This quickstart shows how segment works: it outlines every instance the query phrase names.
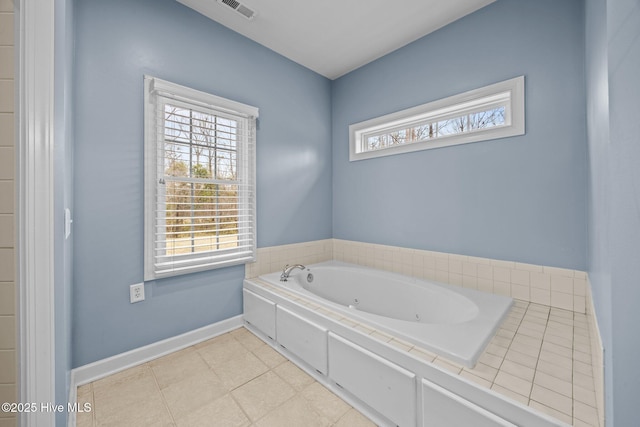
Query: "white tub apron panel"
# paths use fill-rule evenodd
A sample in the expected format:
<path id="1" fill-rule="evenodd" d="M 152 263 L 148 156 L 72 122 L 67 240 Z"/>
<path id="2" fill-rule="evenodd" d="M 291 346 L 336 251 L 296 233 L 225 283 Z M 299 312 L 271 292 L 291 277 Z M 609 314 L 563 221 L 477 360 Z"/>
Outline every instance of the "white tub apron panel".
<path id="1" fill-rule="evenodd" d="M 457 395 L 427 380 L 421 380 L 422 392 L 423 420 L 423 427 L 462 426 L 487 427 L 518 427 L 511 423 Z"/>
<path id="2" fill-rule="evenodd" d="M 329 377 L 341 386 L 356 395 L 361 400 L 378 411 L 400 427 L 416 425 L 415 397 L 415 390 L 416 376 L 411 372 L 371 352 L 332 333 L 329 333 Z"/>
<path id="3" fill-rule="evenodd" d="M 282 307 L 278 306 L 276 319 L 278 343 L 303 360 L 320 373 L 327 375 L 327 329 L 317 325 L 305 319 Z"/>
<path id="4" fill-rule="evenodd" d="M 276 304 L 248 290 L 243 289 L 243 299 L 244 319 L 249 323 L 253 325 L 260 330 L 272 340 L 276 340 Z"/>

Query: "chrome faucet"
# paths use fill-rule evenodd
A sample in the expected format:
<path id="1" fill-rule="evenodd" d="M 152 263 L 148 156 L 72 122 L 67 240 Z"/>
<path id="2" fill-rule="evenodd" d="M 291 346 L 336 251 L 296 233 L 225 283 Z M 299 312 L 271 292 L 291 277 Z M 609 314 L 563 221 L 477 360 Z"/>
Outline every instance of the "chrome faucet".
<path id="1" fill-rule="evenodd" d="M 306 269 L 306 267 L 305 266 L 300 264 L 292 265 L 291 266 L 287 264 L 283 269 L 283 271 L 280 277 L 280 281 L 286 282 L 289 277 L 289 276 L 294 269 L 298 268 L 302 270 Z"/>

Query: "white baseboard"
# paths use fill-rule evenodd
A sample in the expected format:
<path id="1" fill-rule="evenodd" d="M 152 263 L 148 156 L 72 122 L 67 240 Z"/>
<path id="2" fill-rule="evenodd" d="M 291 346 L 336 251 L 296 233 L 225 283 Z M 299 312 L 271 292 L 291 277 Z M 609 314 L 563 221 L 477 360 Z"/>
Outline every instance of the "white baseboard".
<path id="1" fill-rule="evenodd" d="M 77 387 L 97 380 L 124 370 L 133 367 L 212 338 L 243 326 L 243 315 L 238 315 L 228 319 L 173 337 L 141 347 L 73 369 L 70 376 L 69 403 L 74 404 L 77 400 Z M 75 413 L 69 413 L 68 422 L 68 427 L 75 427 Z"/>

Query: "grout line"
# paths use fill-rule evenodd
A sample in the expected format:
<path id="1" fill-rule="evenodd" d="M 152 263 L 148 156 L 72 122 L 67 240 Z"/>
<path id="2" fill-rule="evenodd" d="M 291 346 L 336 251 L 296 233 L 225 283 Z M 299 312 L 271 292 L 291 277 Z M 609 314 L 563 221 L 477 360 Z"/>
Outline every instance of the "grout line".
<path id="1" fill-rule="evenodd" d="M 96 401 L 92 382 L 89 385 L 91 396 L 92 409 L 91 412 L 92 427 L 97 426 L 95 403 Z M 76 395 L 77 397 L 77 393 L 76 391 Z M 77 398 L 76 401 L 77 403 Z"/>
<path id="2" fill-rule="evenodd" d="M 148 367 L 151 372 L 154 379 L 154 382 L 158 391 L 159 392 L 164 406 L 168 413 L 173 424 L 174 425 L 176 425 L 176 421 L 172 412 L 167 402 L 166 401 L 165 396 L 162 390 L 159 385 L 155 372 L 152 367 L 148 362 L 143 365 L 148 365 Z"/>
<path id="3" fill-rule="evenodd" d="M 250 425 L 254 425 L 255 421 L 253 421 L 251 417 L 249 415 L 245 410 L 244 408 L 230 390 L 229 392 L 228 390 L 227 394 L 234 402 L 242 412 L 245 416 L 248 421 L 249 421 Z"/>

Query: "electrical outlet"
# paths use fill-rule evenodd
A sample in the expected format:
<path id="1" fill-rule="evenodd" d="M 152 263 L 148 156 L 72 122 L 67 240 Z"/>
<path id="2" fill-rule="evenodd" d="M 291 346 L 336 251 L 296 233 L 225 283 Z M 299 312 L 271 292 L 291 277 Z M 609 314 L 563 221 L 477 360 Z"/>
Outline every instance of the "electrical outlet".
<path id="1" fill-rule="evenodd" d="M 138 284 L 130 285 L 130 302 L 133 303 L 139 302 L 144 300 L 145 299 L 144 288 L 144 283 L 140 283 Z"/>

